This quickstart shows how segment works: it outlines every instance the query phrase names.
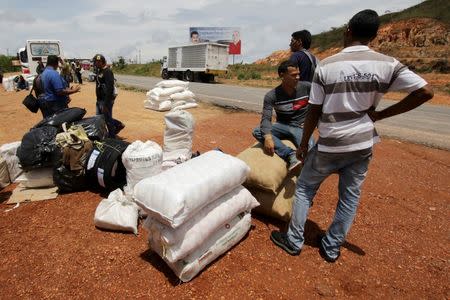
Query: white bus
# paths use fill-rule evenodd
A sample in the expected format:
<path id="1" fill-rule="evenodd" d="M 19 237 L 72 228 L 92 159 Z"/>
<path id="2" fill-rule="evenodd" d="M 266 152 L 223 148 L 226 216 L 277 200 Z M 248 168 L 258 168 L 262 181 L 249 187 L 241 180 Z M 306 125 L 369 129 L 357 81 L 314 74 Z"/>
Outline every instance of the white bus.
<path id="1" fill-rule="evenodd" d="M 60 41 L 58 40 L 34 39 L 36 40 L 27 40 L 25 48 L 19 48 L 17 55 L 20 61 L 22 69 L 23 74 L 37 75 L 36 69 L 38 65 L 38 61 L 42 61 L 45 65 L 47 61 L 47 56 L 51 55 L 55 55 L 63 59 L 64 59 Z"/>

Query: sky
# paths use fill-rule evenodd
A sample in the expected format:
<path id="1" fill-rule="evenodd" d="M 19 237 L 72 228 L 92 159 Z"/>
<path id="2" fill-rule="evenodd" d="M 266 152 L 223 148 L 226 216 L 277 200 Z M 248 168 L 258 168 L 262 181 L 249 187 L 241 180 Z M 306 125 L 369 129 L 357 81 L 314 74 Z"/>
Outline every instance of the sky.
<path id="1" fill-rule="evenodd" d="M 91 58 L 97 53 L 101 53 L 115 60 L 120 56 L 130 59 L 139 60 L 143 63 L 154 59 L 158 60 L 167 55 L 168 47 L 189 44 L 189 27 L 239 27 L 241 31 L 242 55 L 236 56 L 235 61 L 249 63 L 268 56 L 274 51 L 289 48 L 291 32 L 306 29 L 315 34 L 343 25 L 358 11 L 368 8 L 373 9 L 381 15 L 388 11 L 395 12 L 420 3 L 420 0 L 296 0 L 176 0 L 163 1 L 143 0 L 88 0 L 66 1 L 62 0 L 14 1 L 0 0 L 0 54 L 15 55 L 18 49 L 25 46 L 26 39 L 56 39 L 61 40 L 64 53 L 66 58 Z"/>

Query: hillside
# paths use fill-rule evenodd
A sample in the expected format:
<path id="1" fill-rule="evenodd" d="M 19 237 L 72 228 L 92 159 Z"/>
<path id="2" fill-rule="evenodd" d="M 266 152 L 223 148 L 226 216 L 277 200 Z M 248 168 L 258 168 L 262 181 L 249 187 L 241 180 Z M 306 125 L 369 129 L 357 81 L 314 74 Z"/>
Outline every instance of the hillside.
<path id="1" fill-rule="evenodd" d="M 450 56 L 450 36 L 449 32 L 450 22 L 450 1 L 433 0 L 427 1 L 397 13 L 392 13 L 381 16 L 381 24 L 377 38 L 369 45 L 374 49 L 383 53 L 396 57 L 411 68 L 423 72 L 435 71 L 448 73 L 450 70 L 450 65 L 448 59 Z M 321 59 L 336 53 L 342 49 L 342 37 L 344 26 L 313 36 L 313 42 L 311 51 Z M 276 65 L 283 60 L 288 58 L 290 54 L 289 49 L 275 51 L 269 56 L 254 63 L 259 64 L 263 64 Z"/>

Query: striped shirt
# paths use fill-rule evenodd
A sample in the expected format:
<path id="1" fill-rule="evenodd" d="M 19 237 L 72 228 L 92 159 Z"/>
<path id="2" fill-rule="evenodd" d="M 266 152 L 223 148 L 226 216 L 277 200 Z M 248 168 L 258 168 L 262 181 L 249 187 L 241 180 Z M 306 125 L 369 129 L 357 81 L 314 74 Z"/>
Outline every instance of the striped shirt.
<path id="1" fill-rule="evenodd" d="M 356 151 L 372 147 L 379 139 L 373 123 L 366 112 L 372 107 L 376 107 L 385 92 L 402 90 L 410 93 L 426 85 L 426 81 L 414 73 L 394 58 L 376 52 L 365 46 L 352 46 L 344 49 L 339 53 L 323 60 L 317 67 L 312 85 L 309 103 L 317 105 L 323 105 L 322 112 L 318 125 L 319 134 L 318 151 L 336 153 Z"/>
<path id="2" fill-rule="evenodd" d="M 301 127 L 303 124 L 306 116 L 308 105 L 311 84 L 308 82 L 299 82 L 293 95 L 287 95 L 281 85 L 270 91 L 265 95 L 260 128 L 264 135 L 271 133 L 272 125 L 272 113 L 274 109 L 276 113 L 276 122 L 295 127 Z"/>

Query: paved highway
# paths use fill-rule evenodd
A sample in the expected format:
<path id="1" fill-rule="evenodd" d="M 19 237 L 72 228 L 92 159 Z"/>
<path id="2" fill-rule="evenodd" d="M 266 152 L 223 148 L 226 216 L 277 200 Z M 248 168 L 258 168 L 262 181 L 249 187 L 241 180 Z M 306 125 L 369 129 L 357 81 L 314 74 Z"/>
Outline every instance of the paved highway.
<path id="1" fill-rule="evenodd" d="M 410 112 L 377 122 L 376 127 L 380 135 L 430 146 L 443 149 L 450 150 L 450 107 L 426 104 Z M 265 88 L 257 88 L 237 86 L 214 83 L 210 84 L 191 82 L 188 88 L 196 94 L 196 99 L 201 102 L 207 102 L 226 107 L 238 108 L 251 111 L 261 112 L 263 98 L 269 89 Z M 118 82 L 124 84 L 148 90 L 152 89 L 161 79 L 152 77 L 121 75 L 115 75 Z M 383 100 L 378 107 L 381 108 L 391 105 L 396 102 L 387 100 Z"/>

